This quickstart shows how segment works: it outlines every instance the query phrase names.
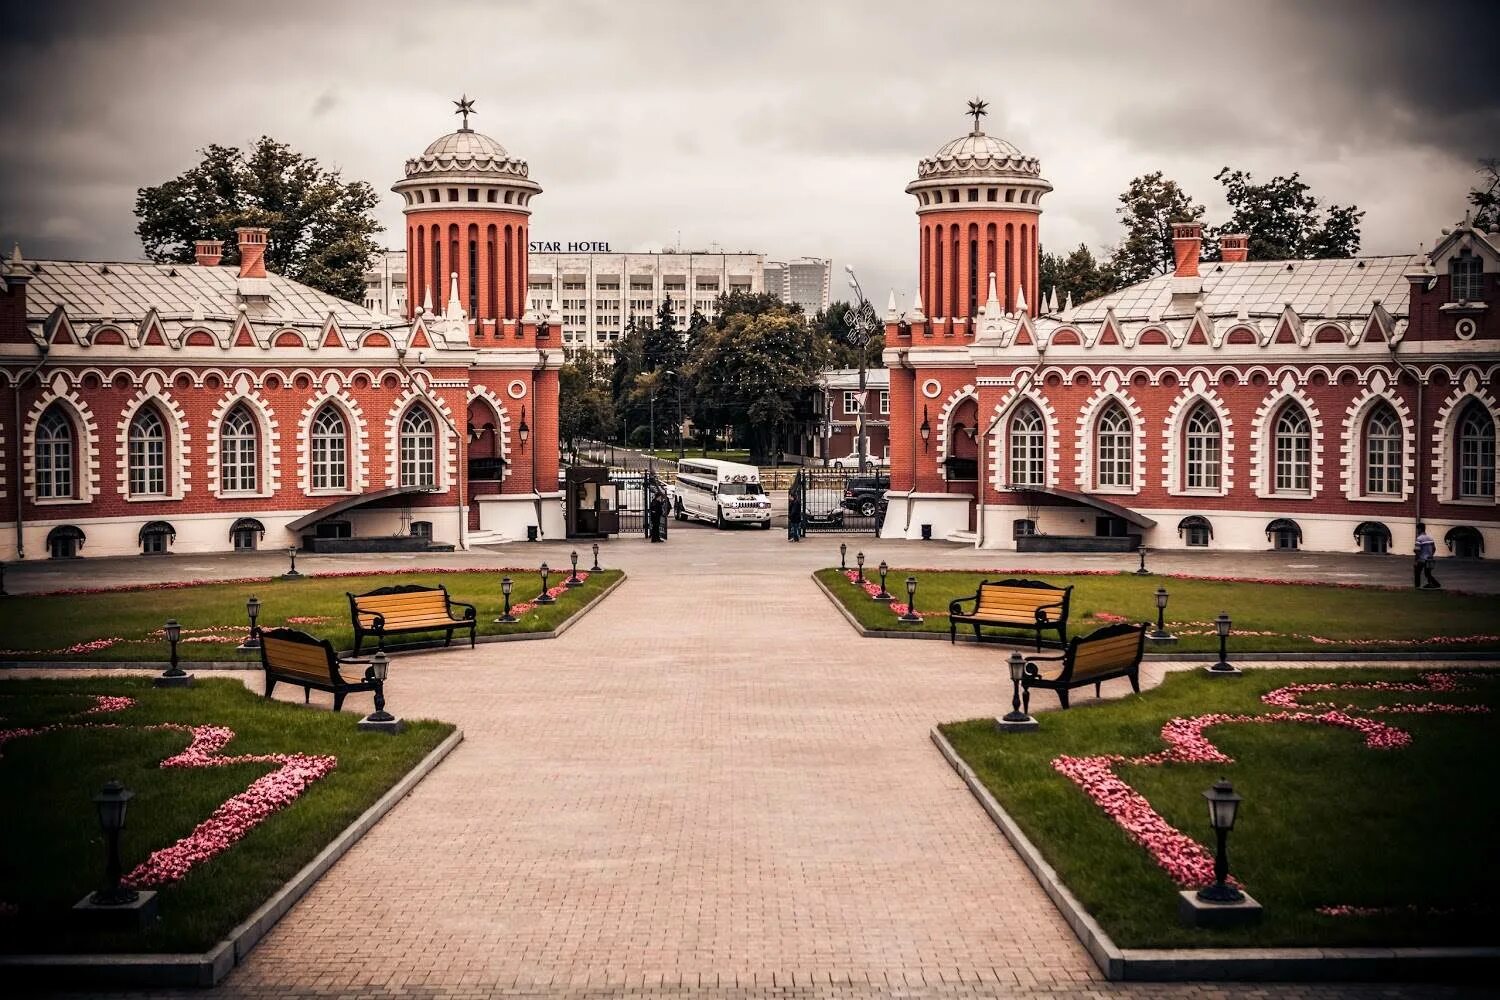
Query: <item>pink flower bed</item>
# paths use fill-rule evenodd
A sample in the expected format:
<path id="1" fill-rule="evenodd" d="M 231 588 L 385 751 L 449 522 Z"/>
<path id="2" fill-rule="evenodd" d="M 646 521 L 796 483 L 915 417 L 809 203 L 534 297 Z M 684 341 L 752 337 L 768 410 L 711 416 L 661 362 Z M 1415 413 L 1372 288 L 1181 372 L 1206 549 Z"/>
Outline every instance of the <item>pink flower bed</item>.
<path id="1" fill-rule="evenodd" d="M 24 595 L 38 597 L 69 596 L 179 589 L 218 584 L 253 584 L 271 582 L 279 578 L 280 574 L 271 576 L 165 581 L 147 584 L 135 584 L 113 587 L 86 587 L 61 589 Z M 305 578 L 324 579 L 394 576 L 409 576 L 429 574 L 472 574 L 476 573 L 533 574 L 537 572 L 536 567 L 433 567 L 420 566 L 401 569 L 344 571 L 302 574 Z"/>
<path id="2" fill-rule="evenodd" d="M 1353 714 L 1381 712 L 1423 714 L 1488 712 L 1488 706 L 1438 703 L 1400 704 L 1371 708 L 1325 703 L 1302 705 L 1300 696 L 1314 692 L 1340 690 L 1447 693 L 1469 689 L 1459 674 L 1447 670 L 1421 674 L 1418 682 L 1375 682 L 1359 684 L 1291 684 L 1268 693 L 1261 698 L 1265 704 L 1285 710 L 1261 715 L 1232 715 L 1220 713 L 1169 719 L 1160 731 L 1166 749 L 1132 758 L 1123 755 L 1059 756 L 1051 762 L 1053 768 L 1075 783 L 1094 802 L 1178 884 L 1184 887 L 1203 886 L 1213 881 L 1213 856 L 1200 844 L 1168 823 L 1139 792 L 1116 774 L 1117 765 L 1160 766 L 1171 763 L 1196 764 L 1231 764 L 1235 762 L 1207 739 L 1204 731 L 1213 725 L 1292 722 L 1334 726 L 1359 733 L 1370 750 L 1396 750 L 1411 744 L 1410 733 L 1378 721 Z"/>
<path id="3" fill-rule="evenodd" d="M 222 751 L 235 737 L 234 731 L 223 726 L 162 723 L 138 727 L 149 730 L 183 732 L 192 737 L 187 748 L 161 762 L 161 768 L 205 768 L 247 763 L 274 764 L 277 768 L 256 779 L 244 790 L 219 805 L 210 816 L 174 844 L 156 851 L 122 878 L 124 884 L 137 888 L 160 886 L 180 880 L 195 867 L 219 855 L 273 813 L 295 801 L 310 785 L 335 769 L 338 759 L 327 755 L 285 754 L 255 754 L 225 755 Z M 115 723 L 63 723 L 37 727 L 0 730 L 0 751 L 14 739 L 62 730 L 127 728 Z M 97 715 L 123 711 L 136 703 L 126 696 L 92 696 L 94 703 L 83 715 Z"/>
<path id="4" fill-rule="evenodd" d="M 879 584 L 866 580 L 861 584 L 858 571 L 846 571 L 845 575 L 851 583 L 860 586 L 872 599 L 881 592 Z M 910 609 L 908 605 L 893 599 L 888 605 L 893 614 L 899 616 L 907 614 Z M 918 612 L 918 617 L 926 617 L 935 616 L 939 614 L 935 612 Z"/>

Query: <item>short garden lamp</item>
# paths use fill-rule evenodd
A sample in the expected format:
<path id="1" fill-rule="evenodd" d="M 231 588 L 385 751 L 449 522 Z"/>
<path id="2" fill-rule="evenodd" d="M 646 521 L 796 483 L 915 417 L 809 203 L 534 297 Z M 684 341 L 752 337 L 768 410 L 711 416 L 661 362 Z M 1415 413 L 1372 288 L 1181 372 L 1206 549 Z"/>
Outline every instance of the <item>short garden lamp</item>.
<path id="1" fill-rule="evenodd" d="M 593 562 L 590 571 L 595 573 L 602 572 L 598 559 L 599 551 L 599 544 L 596 542 L 592 544 Z"/>
<path id="2" fill-rule="evenodd" d="M 1139 563 L 1138 568 L 1135 572 L 1136 575 L 1150 575 L 1149 571 L 1146 567 L 1145 558 L 1146 560 L 1146 547 L 1143 545 L 1138 547 Z"/>
<path id="3" fill-rule="evenodd" d="M 384 684 L 388 677 L 388 659 L 384 650 L 378 650 L 372 658 L 367 674 L 367 679 L 374 682 L 374 712 L 360 720 L 357 727 L 363 731 L 376 731 L 394 734 L 401 732 L 404 726 L 401 720 L 385 710 Z"/>
<path id="4" fill-rule="evenodd" d="M 1154 595 L 1158 616 L 1156 630 L 1154 634 L 1154 638 L 1167 638 L 1168 634 L 1164 627 L 1164 612 L 1168 602 L 1168 591 L 1160 585 L 1156 590 Z"/>
<path id="5" fill-rule="evenodd" d="M 1221 612 L 1215 620 L 1215 626 L 1219 641 L 1219 660 L 1208 669 L 1208 674 L 1221 676 L 1230 675 L 1237 675 L 1242 673 L 1227 661 L 1227 639 L 1231 632 L 1232 622 L 1227 612 Z"/>
<path id="6" fill-rule="evenodd" d="M 858 568 L 858 574 L 857 583 L 862 586 L 865 581 L 863 575 L 863 568 L 865 564 L 865 555 L 862 551 L 857 553 L 856 557 L 856 561 Z"/>
<path id="7" fill-rule="evenodd" d="M 892 601 L 895 597 L 887 591 L 886 584 L 886 580 L 888 572 L 888 566 L 886 561 L 882 560 L 878 567 L 878 571 L 880 579 L 880 585 L 879 592 L 872 596 L 875 601 Z"/>
<path id="8" fill-rule="evenodd" d="M 1199 900 L 1212 903 L 1237 903 L 1245 898 L 1244 893 L 1237 888 L 1228 884 L 1227 835 L 1234 825 L 1242 797 L 1235 793 L 1229 781 L 1221 779 L 1203 794 L 1208 803 L 1210 824 L 1216 835 L 1217 842 L 1214 867 L 1214 884 L 1199 890 L 1196 895 Z"/>
<path id="9" fill-rule="evenodd" d="M 570 551 L 571 572 L 565 583 L 568 588 L 575 588 L 583 585 L 584 581 L 578 578 L 577 574 L 578 570 L 578 554 L 576 550 Z"/>
<path id="10" fill-rule="evenodd" d="M 511 614 L 510 601 L 514 582 L 507 576 L 502 579 L 501 586 L 503 601 L 503 614 L 494 620 L 494 623 L 501 624 L 515 623 L 519 619 Z"/>
<path id="11" fill-rule="evenodd" d="M 238 648 L 242 650 L 251 650 L 260 648 L 260 631 L 257 623 L 261 608 L 261 602 L 256 595 L 251 595 L 246 602 L 246 611 L 250 627 L 248 636 L 244 643 Z"/>
<path id="12" fill-rule="evenodd" d="M 140 894 L 135 890 L 121 886 L 122 868 L 120 854 L 120 835 L 125 826 L 128 803 L 135 793 L 113 780 L 106 783 L 101 791 L 92 797 L 106 845 L 106 883 L 104 888 L 92 894 L 89 901 L 95 906 L 118 906 L 135 902 Z"/>
<path id="13" fill-rule="evenodd" d="M 899 621 L 910 623 L 919 623 L 923 620 L 915 613 L 914 599 L 917 586 L 917 579 L 913 576 L 908 576 L 905 583 L 908 599 L 906 612 L 898 617 Z"/>
<path id="14" fill-rule="evenodd" d="M 169 644 L 169 667 L 154 679 L 153 684 L 157 687 L 182 687 L 191 686 L 194 678 L 180 667 L 177 648 L 181 635 L 181 627 L 177 619 L 170 619 L 165 623 L 163 634 Z"/>
<path id="15" fill-rule="evenodd" d="M 536 598 L 535 603 L 540 604 L 552 604 L 557 600 L 548 593 L 549 588 L 548 583 L 550 572 L 549 566 L 545 562 L 540 565 L 539 570 L 541 581 L 541 594 Z"/>
<path id="16" fill-rule="evenodd" d="M 1022 682 L 1025 671 L 1025 659 L 1019 651 L 1012 651 L 1008 661 L 1008 668 L 1013 687 L 1012 710 L 996 721 L 1001 732 L 1021 732 L 1036 730 L 1039 724 L 1029 713 L 1029 704 L 1023 708 L 1022 693 Z M 1026 697 L 1029 703 L 1029 692 Z"/>
<path id="17" fill-rule="evenodd" d="M 842 542 L 841 542 L 839 547 L 840 555 L 840 568 L 841 572 L 846 571 L 847 567 L 846 564 L 847 544 Z"/>
<path id="18" fill-rule="evenodd" d="M 283 575 L 283 579 L 296 579 L 302 576 L 296 569 L 296 558 L 298 550 L 296 546 L 293 545 L 288 547 L 287 551 L 290 559 L 290 567 L 287 573 Z"/>

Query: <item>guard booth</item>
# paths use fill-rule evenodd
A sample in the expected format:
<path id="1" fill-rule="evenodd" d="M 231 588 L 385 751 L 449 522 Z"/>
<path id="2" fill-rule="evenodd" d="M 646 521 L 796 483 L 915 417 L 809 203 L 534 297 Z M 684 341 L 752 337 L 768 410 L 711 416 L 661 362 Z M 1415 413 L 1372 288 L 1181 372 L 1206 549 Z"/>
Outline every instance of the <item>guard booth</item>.
<path id="1" fill-rule="evenodd" d="M 607 467 L 574 467 L 565 469 L 565 525 L 567 538 L 603 537 L 618 534 L 620 530 L 619 488 L 617 483 L 612 482 Z"/>

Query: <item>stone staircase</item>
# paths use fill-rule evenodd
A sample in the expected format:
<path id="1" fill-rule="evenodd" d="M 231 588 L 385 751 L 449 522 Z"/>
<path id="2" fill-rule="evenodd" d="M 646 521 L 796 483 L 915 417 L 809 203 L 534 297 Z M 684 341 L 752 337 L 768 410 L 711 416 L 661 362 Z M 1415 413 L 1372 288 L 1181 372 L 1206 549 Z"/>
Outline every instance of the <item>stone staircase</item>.
<path id="1" fill-rule="evenodd" d="M 960 530 L 949 533 L 944 539 L 951 542 L 957 542 L 972 546 L 978 543 L 978 536 L 976 531 L 966 530 Z"/>
<path id="2" fill-rule="evenodd" d="M 466 533 L 469 546 L 487 546 L 507 544 L 515 540 L 500 532 L 492 530 L 477 530 Z"/>

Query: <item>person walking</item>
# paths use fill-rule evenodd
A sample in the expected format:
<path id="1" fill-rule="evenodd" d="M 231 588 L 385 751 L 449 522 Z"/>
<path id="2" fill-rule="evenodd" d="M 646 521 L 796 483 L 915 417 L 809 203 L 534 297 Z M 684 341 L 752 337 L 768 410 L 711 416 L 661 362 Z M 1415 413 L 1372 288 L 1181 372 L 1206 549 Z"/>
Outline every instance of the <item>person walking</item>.
<path id="1" fill-rule="evenodd" d="M 1441 589 L 1441 585 L 1434 576 L 1432 569 L 1436 554 L 1436 543 L 1434 538 L 1428 534 L 1425 523 L 1420 522 L 1416 525 L 1417 533 L 1414 547 L 1415 553 L 1414 586 L 1420 589 Z M 1426 585 L 1421 582 L 1425 573 Z"/>
<path id="2" fill-rule="evenodd" d="M 794 542 L 800 541 L 801 533 L 802 505 L 798 490 L 793 489 L 789 495 L 788 504 L 788 540 Z"/>

